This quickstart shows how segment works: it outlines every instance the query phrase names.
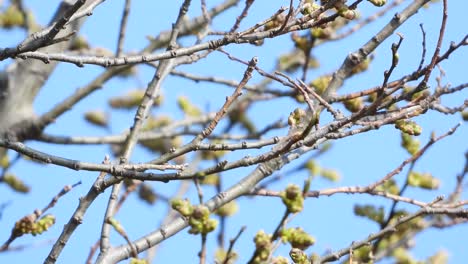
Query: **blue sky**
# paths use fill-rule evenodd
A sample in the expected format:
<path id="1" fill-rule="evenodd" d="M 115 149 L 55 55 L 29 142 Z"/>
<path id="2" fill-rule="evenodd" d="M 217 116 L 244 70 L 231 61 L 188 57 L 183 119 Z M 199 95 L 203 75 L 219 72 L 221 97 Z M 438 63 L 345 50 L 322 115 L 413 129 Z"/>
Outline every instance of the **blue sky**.
<path id="1" fill-rule="evenodd" d="M 56 238 L 76 207 L 79 197 L 87 193 L 97 174 L 89 172 L 78 172 L 51 165 L 45 166 L 22 160 L 11 170 L 33 187 L 29 195 L 19 195 L 0 184 L 0 202 L 12 201 L 0 220 L 0 240 L 6 240 L 15 221 L 37 208 L 43 207 L 64 185 L 82 181 L 81 185 L 62 198 L 50 212 L 57 216 L 57 223 L 50 231 L 39 237 L 20 237 L 12 246 L 34 243 Z M 321 180 L 314 181 L 311 189 L 316 189 L 369 183 L 380 178 L 408 157 L 400 145 L 400 135 L 391 125 L 378 130 L 333 142 L 333 148 L 317 160 L 322 166 L 339 170 L 343 180 L 334 184 Z M 389 207 L 390 201 L 364 195 L 340 195 L 307 200 L 304 212 L 293 219 L 289 226 L 301 226 L 317 239 L 317 243 L 307 251 L 321 254 L 329 250 L 336 250 L 348 246 L 352 241 L 365 238 L 369 233 L 377 231 L 377 226 L 369 220 L 353 217 L 353 205 L 367 203 Z M 435 144 L 416 165 L 415 170 L 432 173 L 442 180 L 441 188 L 435 191 L 408 190 L 409 197 L 429 202 L 437 195 L 446 194 L 454 188 L 456 175 L 462 170 L 468 130 L 463 124 L 454 135 Z M 150 82 L 154 69 L 144 66 L 139 68 L 138 80 L 114 79 L 47 128 L 47 132 L 58 135 L 104 135 L 109 132 L 87 125 L 82 116 L 85 111 L 100 108 L 108 111 L 107 98 Z M 279 198 L 240 198 L 240 212 L 227 222 L 227 238 L 233 237 L 242 225 L 247 225 L 247 229 L 238 241 L 235 249 L 241 256 L 238 263 L 245 263 L 253 252 L 253 236 L 258 229 L 272 233 L 284 210 Z M 133 1 L 125 47 L 125 51 L 139 50 L 147 44 L 146 36 L 168 29 L 176 17 L 179 8 L 170 1 Z M 421 11 L 397 31 L 406 36 L 400 50 L 400 63 L 392 76 L 398 77 L 416 68 L 421 54 L 421 35 L 418 24 L 423 23 L 427 33 L 428 56 L 432 55 L 441 19 L 441 2 Z M 231 92 L 230 88 L 204 83 L 197 84 L 171 76 L 162 86 L 166 102 L 162 108 L 154 111 L 156 115 L 167 113 L 179 118 L 184 116 L 175 106 L 177 96 L 186 95 L 204 109 L 215 111 Z M 42 113 L 102 72 L 102 67 L 88 66 L 82 69 L 70 64 L 60 64 L 39 94 L 35 106 L 37 113 Z M 83 223 L 77 230 L 62 253 L 58 263 L 83 263 L 90 247 L 98 237 L 109 190 L 96 200 L 87 213 Z M 442 230 L 428 230 L 417 236 L 413 255 L 419 259 L 425 258 L 438 249 L 449 250 L 450 263 L 462 263 L 468 255 L 460 238 L 468 237 L 468 225 Z M 348 53 L 357 49 L 376 33 L 394 15 L 394 11 L 343 42 L 336 42 L 318 47 L 314 52 L 321 64 L 321 68 L 309 72 L 309 80 L 336 69 Z M 81 32 L 93 45 L 115 50 L 119 20 L 124 0 L 103 3 L 86 22 Z M 135 239 L 156 228 L 167 209 L 162 203 L 151 206 L 142 203 L 132 195 L 117 216 L 131 238 Z M 189 235 L 185 230 L 163 243 L 156 257 L 156 263 L 196 263 L 201 238 Z M 289 51 L 293 48 L 288 35 L 272 40 L 268 39 L 262 47 L 230 45 L 225 50 L 245 60 L 258 55 L 260 67 L 266 71 L 273 69 L 276 55 Z M 375 51 L 375 60 L 368 72 L 350 79 L 342 89 L 343 93 L 370 87 L 382 83 L 382 73 L 390 64 L 390 46 L 399 38 L 394 34 Z M 180 67 L 184 71 L 204 75 L 211 74 L 229 79 L 240 80 L 246 67 L 228 60 L 222 53 L 213 53 L 202 63 Z M 110 151 L 108 147 L 94 146 L 65 146 L 28 142 L 28 145 L 51 154 L 97 163 Z M 280 118 L 285 119 L 297 106 L 292 100 L 283 99 L 272 102 L 260 103 L 249 111 L 257 119 L 260 127 Z M 424 145 L 433 130 L 440 135 L 462 120 L 459 115 L 450 116 L 434 113 L 414 119 L 424 128 L 420 140 Z M 466 34 L 459 23 L 466 20 L 466 4 L 462 1 L 450 1 L 448 27 L 442 50 L 446 50 L 451 40 L 457 42 Z M 467 50 L 462 48 L 441 64 L 446 73 L 444 81 L 457 85 L 466 82 Z M 19 254 L 15 252 L 0 254 L 0 263 L 41 263 L 52 247 L 48 243 L 27 249 Z M 262 20 L 289 1 L 271 1 L 257 0 L 250 11 L 253 15 L 242 21 L 241 30 Z M 26 6 L 35 11 L 37 20 L 42 24 L 46 24 L 59 1 L 24 1 Z M 133 119 L 133 112 L 113 111 L 111 130 L 115 135 L 128 128 Z M 214 20 L 213 30 L 228 30 L 243 7 L 243 3 Z M 253 167 L 223 173 L 225 188 L 248 174 Z M 23 38 L 22 32 L 1 32 L 2 36 L 9 36 L 0 39 L 0 47 L 12 46 Z M 468 92 L 464 92 L 443 99 L 443 104 L 456 107 L 468 98 Z M 176 190 L 178 183 L 156 183 L 152 186 L 163 194 L 170 195 Z M 153 159 L 154 155 L 138 147 L 131 161 L 144 161 Z M 307 176 L 307 172 L 299 172 L 290 177 L 287 181 L 301 184 Z M 193 17 L 200 14 L 199 1 L 194 1 L 188 16 Z M 215 236 L 211 235 L 208 244 L 210 258 L 216 246 Z M 362 13 L 368 14 L 378 10 L 364 1 Z M 306 155 L 298 161 L 285 167 L 281 172 L 288 171 L 307 159 Z M 111 239 L 115 246 L 126 242 L 114 232 Z M 284 181 L 270 187 L 276 190 L 283 189 L 288 184 Z M 256 155 L 253 150 L 238 155 L 234 153 L 227 157 L 231 159 L 247 154 Z M 276 253 L 286 256 L 289 248 L 283 245 Z M 196 193 L 193 187 L 187 196 L 195 201 Z M 251 84 L 262 79 L 255 72 Z M 402 183 L 406 170 L 395 178 Z M 205 190 L 205 199 L 216 193 Z M 193 38 L 182 41 L 186 45 L 193 43 Z M 418 210 L 413 206 L 401 206 L 412 211 Z M 272 88 L 285 89 L 276 83 Z M 207 1 L 210 6 L 220 1 Z M 7 62 L 0 62 L 0 67 L 6 66 Z M 411 1 L 405 1 L 400 10 Z"/>

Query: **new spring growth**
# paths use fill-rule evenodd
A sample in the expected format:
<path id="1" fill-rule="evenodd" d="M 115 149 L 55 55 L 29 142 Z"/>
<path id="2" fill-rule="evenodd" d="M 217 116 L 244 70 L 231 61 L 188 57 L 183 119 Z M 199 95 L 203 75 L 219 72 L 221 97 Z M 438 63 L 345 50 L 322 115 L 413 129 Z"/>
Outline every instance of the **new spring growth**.
<path id="1" fill-rule="evenodd" d="M 199 183 L 203 185 L 207 185 L 216 186 L 218 185 L 220 180 L 219 178 L 219 174 L 215 174 L 217 173 L 213 174 L 210 174 L 206 176 L 199 178 Z"/>
<path id="2" fill-rule="evenodd" d="M 275 264 L 289 264 L 289 260 L 286 258 L 282 256 L 278 256 L 273 258 L 272 257 L 272 262 L 270 263 Z"/>
<path id="3" fill-rule="evenodd" d="M 86 121 L 94 125 L 101 127 L 107 127 L 108 125 L 108 114 L 101 110 L 93 110 L 85 113 L 84 117 Z"/>
<path id="4" fill-rule="evenodd" d="M 330 75 L 324 75 L 313 80 L 309 85 L 309 86 L 314 88 L 316 93 L 322 96 L 328 86 L 332 78 L 332 76 Z"/>
<path id="5" fill-rule="evenodd" d="M 381 191 L 389 193 L 394 195 L 398 195 L 400 191 L 400 190 L 394 179 L 391 179 L 384 182 L 384 183 L 380 185 L 375 188 L 376 191 Z"/>
<path id="6" fill-rule="evenodd" d="M 30 191 L 30 187 L 25 184 L 22 180 L 15 175 L 11 173 L 5 173 L 5 174 L 2 179 L 2 181 L 15 191 L 18 192 L 23 193 L 27 193 Z"/>
<path id="7" fill-rule="evenodd" d="M 437 189 L 440 185 L 440 180 L 434 177 L 429 173 L 421 173 L 412 171 L 409 175 L 408 180 L 408 185 L 415 187 L 418 187 L 424 189 L 432 190 Z"/>
<path id="8" fill-rule="evenodd" d="M 346 7 L 345 1 L 341 0 L 337 1 L 336 0 L 333 4 L 333 6 L 337 11 L 337 13 L 342 17 L 349 20 L 356 18 L 357 14 L 354 10 L 349 9 L 347 5 Z M 328 4 L 328 0 L 322 0 L 320 4 L 324 5 Z"/>
<path id="9" fill-rule="evenodd" d="M 179 98 L 178 96 L 177 102 L 178 106 L 186 115 L 194 117 L 200 116 L 202 113 L 200 109 L 194 105 L 189 101 L 188 97 L 184 96 L 180 96 Z"/>
<path id="10" fill-rule="evenodd" d="M 222 217 L 226 217 L 231 216 L 237 213 L 239 209 L 239 207 L 237 203 L 234 200 L 228 203 L 227 203 L 219 208 L 215 211 L 215 214 Z"/>
<path id="11" fill-rule="evenodd" d="M 311 159 L 312 160 L 308 160 L 305 164 L 305 168 L 309 171 L 309 175 L 313 177 L 320 175 L 324 178 L 330 181 L 335 182 L 339 181 L 341 177 L 339 173 L 335 170 L 331 169 L 321 168 L 320 166 L 315 160 Z"/>
<path id="12" fill-rule="evenodd" d="M 49 229 L 55 222 L 55 216 L 49 214 L 44 216 L 37 221 L 38 213 L 34 213 L 26 216 L 17 221 L 12 231 L 12 235 L 15 237 L 19 237 L 25 234 L 31 234 L 34 236 L 41 234 Z"/>
<path id="13" fill-rule="evenodd" d="M 386 4 L 386 0 L 369 0 L 367 1 L 371 3 L 375 6 L 380 7 Z"/>
<path id="14" fill-rule="evenodd" d="M 352 258 L 353 262 L 352 263 L 373 263 L 372 260 L 373 258 L 372 253 L 371 246 L 367 245 L 354 250 L 353 250 L 352 254 Z M 343 262 L 344 263 L 351 263 L 351 262 L 349 259 Z"/>
<path id="15" fill-rule="evenodd" d="M 320 8 L 320 6 L 314 2 L 311 1 L 307 1 L 301 8 L 301 13 L 304 15 L 308 15 L 312 14 L 312 13 Z"/>
<path id="16" fill-rule="evenodd" d="M 126 93 L 126 94 L 119 96 L 110 98 L 109 103 L 110 107 L 117 109 L 128 109 L 139 106 L 145 94 L 145 91 L 141 89 L 134 89 L 136 90 L 131 90 Z"/>
<path id="17" fill-rule="evenodd" d="M 295 47 L 304 52 L 307 52 L 311 49 L 313 45 L 313 41 L 312 41 L 306 36 L 300 36 L 297 32 L 293 32 L 291 35 L 291 38 L 295 45 Z"/>
<path id="18" fill-rule="evenodd" d="M 365 217 L 380 224 L 384 223 L 385 212 L 383 207 L 376 208 L 375 206 L 371 205 L 355 205 L 354 208 L 354 213 L 355 215 Z"/>
<path id="19" fill-rule="evenodd" d="M 399 247 L 400 248 L 396 248 L 392 253 L 392 255 L 397 262 L 398 263 L 403 263 L 413 264 L 421 263 L 419 262 L 413 258 L 405 248 Z"/>
<path id="20" fill-rule="evenodd" d="M 288 211 L 292 213 L 302 212 L 303 208 L 304 199 L 302 191 L 299 186 L 298 186 L 294 184 L 289 184 L 285 190 L 280 192 L 280 196 Z"/>
<path id="21" fill-rule="evenodd" d="M 116 219 L 111 217 L 112 218 L 108 218 L 107 221 L 114 229 L 116 232 L 122 235 L 126 234 L 125 233 L 125 231 L 123 227 L 120 222 Z"/>
<path id="22" fill-rule="evenodd" d="M 259 230 L 261 231 L 258 231 L 255 237 L 254 236 L 255 250 L 254 257 L 249 264 L 261 264 L 265 263 L 268 259 L 270 255 L 272 247 L 271 236 L 270 234 L 266 234 L 263 230 Z"/>
<path id="23" fill-rule="evenodd" d="M 407 133 L 401 132 L 401 145 L 408 153 L 412 155 L 416 154 L 419 150 L 420 148 L 420 141 L 416 138 Z"/>
<path id="24" fill-rule="evenodd" d="M 410 135 L 420 135 L 422 131 L 422 127 L 420 126 L 415 122 L 411 120 L 397 120 L 395 123 L 395 128 L 396 128 Z"/>
<path id="25" fill-rule="evenodd" d="M 359 111 L 363 108 L 363 101 L 361 97 L 355 97 L 357 98 L 350 99 L 343 102 L 346 109 L 351 112 L 354 113 L 358 112 Z"/>
<path id="26" fill-rule="evenodd" d="M 0 15 L 0 26 L 8 29 L 14 27 L 20 27 L 24 26 L 25 22 L 25 20 L 23 14 L 16 4 L 12 4 L 2 13 Z"/>
<path id="27" fill-rule="evenodd" d="M 302 228 L 298 227 L 296 228 L 292 228 L 282 229 L 280 232 L 280 236 L 283 243 L 289 243 L 293 248 L 297 248 L 303 250 L 307 249 L 309 247 L 315 243 L 315 239 L 304 231 Z"/>
<path id="28" fill-rule="evenodd" d="M 292 248 L 289 254 L 291 258 L 295 264 L 310 264 L 310 262 L 307 255 L 301 250 L 297 248 Z"/>
<path id="29" fill-rule="evenodd" d="M 288 124 L 292 127 L 297 127 L 298 125 L 303 123 L 304 119 L 306 116 L 306 112 L 304 109 L 300 108 L 296 108 L 293 112 L 291 112 L 288 118 Z"/>
<path id="30" fill-rule="evenodd" d="M 171 201 L 171 207 L 182 215 L 186 217 L 188 217 L 192 214 L 194 209 L 193 207 L 187 199 L 183 199 L 177 198 L 172 200 Z"/>
<path id="31" fill-rule="evenodd" d="M 131 258 L 130 260 L 130 264 L 148 264 L 148 261 L 145 259 Z"/>
<path id="32" fill-rule="evenodd" d="M 227 252 L 227 251 L 222 248 L 218 248 L 215 252 L 215 263 L 219 263 L 234 264 L 238 258 L 239 257 L 237 253 L 233 251 L 230 252 L 228 257 Z M 227 257 L 228 259 L 226 263 L 226 261 Z"/>
<path id="33" fill-rule="evenodd" d="M 157 195 L 152 187 L 152 186 L 149 185 L 145 183 L 141 184 L 140 185 L 138 191 L 138 197 L 149 204 L 154 204 L 157 199 Z"/>
<path id="34" fill-rule="evenodd" d="M 217 226 L 218 223 L 216 219 L 209 219 L 210 213 L 209 209 L 206 206 L 202 205 L 197 205 L 199 206 L 195 206 L 192 214 L 189 219 L 190 230 L 188 232 L 191 234 L 206 234 L 213 231 Z"/>
<path id="35" fill-rule="evenodd" d="M 189 218 L 188 222 L 191 228 L 187 231 L 191 234 L 206 234 L 214 230 L 217 226 L 218 222 L 214 219 L 209 219 L 210 212 L 207 206 L 201 205 L 194 206 L 190 204 L 190 202 L 186 199 L 175 198 L 171 202 L 171 207 L 177 211 L 182 215 Z"/>

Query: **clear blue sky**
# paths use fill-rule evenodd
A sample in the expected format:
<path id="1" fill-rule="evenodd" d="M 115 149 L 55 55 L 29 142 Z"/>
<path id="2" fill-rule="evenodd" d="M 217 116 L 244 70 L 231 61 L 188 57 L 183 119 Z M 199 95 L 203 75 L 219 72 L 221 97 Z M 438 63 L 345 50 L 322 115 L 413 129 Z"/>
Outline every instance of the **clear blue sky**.
<path id="1" fill-rule="evenodd" d="M 78 172 L 59 167 L 37 165 L 27 161 L 20 161 L 12 170 L 33 187 L 29 195 L 17 194 L 0 184 L 0 202 L 12 201 L 0 220 L 0 241 L 6 240 L 15 221 L 37 208 L 42 208 L 65 185 L 82 180 L 83 184 L 61 199 L 50 212 L 57 216 L 57 223 L 50 231 L 39 237 L 24 236 L 16 240 L 12 246 L 45 242 L 24 251 L 0 254 L 0 263 L 41 263 L 47 255 L 51 246 L 47 240 L 56 238 L 76 207 L 79 197 L 87 193 L 97 174 L 88 172 Z M 400 136 L 391 125 L 375 131 L 334 142 L 332 150 L 318 160 L 321 165 L 339 170 L 343 180 L 333 184 L 320 180 L 313 182 L 312 189 L 316 189 L 369 183 L 381 177 L 401 163 L 408 156 L 400 146 Z M 288 225 L 301 226 L 317 239 L 317 243 L 307 251 L 322 254 L 328 250 L 337 250 L 376 231 L 378 226 L 366 219 L 353 217 L 353 205 L 366 203 L 389 206 L 389 201 L 365 195 L 343 195 L 307 200 L 305 210 Z M 442 180 L 441 188 L 435 191 L 408 190 L 410 196 L 426 202 L 453 190 L 456 176 L 462 169 L 468 133 L 467 125 L 462 125 L 454 135 L 437 143 L 417 164 L 414 170 L 432 173 Z M 235 250 L 242 255 L 237 263 L 245 263 L 253 252 L 253 236 L 258 229 L 272 233 L 284 211 L 281 201 L 276 198 L 259 197 L 255 199 L 240 198 L 240 213 L 228 220 L 227 238 L 233 237 L 242 225 L 247 225 L 247 229 L 237 243 Z M 147 67 L 139 67 L 139 81 L 115 79 L 60 118 L 46 132 L 59 135 L 106 135 L 106 131 L 87 125 L 81 116 L 85 111 L 98 108 L 108 109 L 106 99 L 111 95 L 117 95 L 132 87 L 140 87 L 151 79 L 154 69 Z M 170 1 L 133 1 L 124 51 L 138 50 L 147 44 L 146 36 L 168 29 L 176 17 L 179 8 Z M 418 23 L 423 23 L 427 32 L 428 56 L 433 53 L 441 18 L 441 2 L 419 12 L 397 31 L 406 36 L 400 50 L 400 63 L 393 76 L 399 76 L 416 68 L 421 54 L 421 35 Z M 215 110 L 230 92 L 229 88 L 202 83 L 197 84 L 171 76 L 162 86 L 166 101 L 162 109 L 155 110 L 155 114 L 168 113 L 180 118 L 182 114 L 175 106 L 175 97 L 185 94 L 204 108 Z M 102 71 L 101 67 L 89 66 L 79 70 L 75 65 L 63 64 L 58 67 L 39 95 L 35 106 L 38 113 L 42 113 L 89 81 Z M 426 231 L 417 236 L 413 254 L 418 259 L 426 258 L 438 249 L 449 250 L 450 263 L 461 263 L 468 258 L 465 240 L 468 235 L 468 225 L 453 228 Z M 109 190 L 93 204 L 61 255 L 58 263 L 83 263 L 91 246 L 98 238 Z M 105 1 L 87 21 L 81 32 L 93 45 L 115 50 L 119 20 L 124 1 Z M 348 53 L 357 49 L 378 31 L 394 15 L 394 11 L 344 42 L 337 42 L 321 46 L 313 51 L 323 67 L 309 73 L 309 80 L 336 69 Z M 158 226 L 167 208 L 160 203 L 150 207 L 132 195 L 117 217 L 122 222 L 130 237 L 135 239 Z M 200 238 L 190 235 L 185 230 L 163 243 L 156 257 L 156 263 L 197 263 Z M 245 60 L 258 55 L 260 68 L 273 70 L 276 55 L 290 50 L 292 46 L 288 36 L 272 40 L 268 40 L 261 48 L 248 45 L 226 47 L 229 52 Z M 375 62 L 364 76 L 354 77 L 346 83 L 343 92 L 366 88 L 382 83 L 382 71 L 390 65 L 390 45 L 399 38 L 392 36 L 377 49 Z M 205 62 L 180 68 L 192 73 L 221 76 L 228 79 L 240 80 L 245 67 L 227 60 L 221 53 L 214 53 Z M 107 147 L 89 146 L 63 146 L 29 142 L 30 146 L 51 154 L 97 163 L 110 151 Z M 446 49 L 451 41 L 459 41 L 467 32 L 461 25 L 466 19 L 466 3 L 462 1 L 449 1 L 449 18 L 447 31 L 442 51 Z M 258 117 L 259 127 L 279 118 L 286 118 L 297 106 L 289 100 L 278 100 L 273 103 L 260 104 L 252 109 L 252 116 Z M 432 130 L 441 135 L 461 120 L 460 115 L 448 116 L 432 113 L 415 120 L 425 129 L 419 139 L 426 143 Z M 466 72 L 468 57 L 467 49 L 462 48 L 441 65 L 447 74 L 444 80 L 455 85 L 467 82 Z M 242 29 L 261 20 L 289 1 L 267 1 L 257 0 L 249 13 L 254 14 L 242 22 Z M 42 24 L 46 23 L 60 1 L 24 1 L 25 5 L 35 11 L 37 20 Z M 112 133 L 119 133 L 128 127 L 133 119 L 133 112 L 112 111 Z M 244 6 L 240 5 L 214 21 L 213 30 L 227 30 Z M 0 47 L 11 46 L 23 38 L 22 32 L 2 32 Z M 253 167 L 224 173 L 226 187 L 250 172 Z M 465 91 L 455 96 L 449 96 L 442 102 L 450 106 L 459 106 L 468 96 Z M 172 194 L 178 185 L 155 183 L 155 189 L 167 195 Z M 154 156 L 139 147 L 131 161 L 146 161 Z M 301 172 L 287 179 L 300 185 L 307 176 L 306 172 Z M 194 1 L 188 16 L 193 17 L 200 14 L 199 1 Z M 209 237 L 209 263 L 216 247 L 215 236 Z M 362 13 L 369 14 L 377 9 L 364 1 Z M 115 246 L 125 241 L 113 232 L 112 241 Z M 276 253 L 287 257 L 289 246 L 283 246 Z M 287 186 L 285 181 L 271 187 L 277 191 Z M 306 156 L 302 159 L 285 167 L 284 172 L 305 160 Z M 193 187 L 188 196 L 195 201 L 196 194 Z M 404 180 L 405 170 L 397 178 L 400 183 Z M 262 79 L 255 73 L 252 84 Z M 205 191 L 205 197 L 209 198 L 215 192 Z M 407 206 L 410 211 L 415 211 L 417 207 Z M 220 1 L 207 1 L 210 6 Z M 399 10 L 412 1 L 405 1 Z M 0 62 L 0 67 L 4 67 L 7 62 Z M 274 83 L 273 88 L 283 88 Z M 250 151 L 251 156 L 258 152 Z"/>

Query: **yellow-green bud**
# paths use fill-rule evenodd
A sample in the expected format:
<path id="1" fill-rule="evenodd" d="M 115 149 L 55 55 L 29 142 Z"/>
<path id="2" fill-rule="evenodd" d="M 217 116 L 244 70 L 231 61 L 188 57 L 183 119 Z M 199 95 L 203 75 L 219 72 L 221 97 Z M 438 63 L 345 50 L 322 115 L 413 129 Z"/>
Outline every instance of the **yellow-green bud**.
<path id="1" fill-rule="evenodd" d="M 3 182 L 7 184 L 9 186 L 15 191 L 22 193 L 27 193 L 30 191 L 30 187 L 25 184 L 22 180 L 15 175 L 10 173 L 6 173 L 3 178 Z"/>
<path id="2" fill-rule="evenodd" d="M 86 121 L 97 126 L 103 127 L 107 127 L 108 125 L 108 117 L 106 113 L 104 111 L 100 110 L 92 110 L 94 111 L 90 111 L 86 112 L 84 117 Z"/>
<path id="3" fill-rule="evenodd" d="M 408 180 L 408 185 L 415 187 L 419 187 L 425 189 L 433 190 L 438 188 L 440 185 L 440 180 L 434 177 L 429 173 L 420 173 L 412 171 L 409 175 Z"/>
<path id="4" fill-rule="evenodd" d="M 238 205 L 234 200 L 228 203 L 227 203 L 216 210 L 215 213 L 216 215 L 224 217 L 231 216 L 237 213 L 239 206 Z"/>
<path id="5" fill-rule="evenodd" d="M 294 213 L 296 213 L 302 211 L 303 209 L 304 198 L 301 190 L 298 185 L 291 184 L 289 185 L 288 185 L 286 189 L 280 193 L 280 197 L 281 197 L 283 202 L 287 208 L 289 212 Z"/>
<path id="6" fill-rule="evenodd" d="M 289 254 L 294 263 L 299 264 L 310 264 L 310 262 L 306 254 L 301 250 L 297 248 L 292 248 Z"/>

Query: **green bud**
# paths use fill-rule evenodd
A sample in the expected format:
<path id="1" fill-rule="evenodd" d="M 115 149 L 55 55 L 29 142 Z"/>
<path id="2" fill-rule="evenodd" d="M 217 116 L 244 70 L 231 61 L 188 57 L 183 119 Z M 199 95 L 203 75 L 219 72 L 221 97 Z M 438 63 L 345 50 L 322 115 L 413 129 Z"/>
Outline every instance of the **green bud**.
<path id="1" fill-rule="evenodd" d="M 186 115 L 194 117 L 200 116 L 202 113 L 200 109 L 194 105 L 189 101 L 188 97 L 184 96 L 181 96 L 177 98 L 177 103 L 179 107 Z"/>
<path id="2" fill-rule="evenodd" d="M 108 125 L 108 116 L 104 111 L 100 110 L 92 110 L 94 111 L 89 111 L 85 113 L 85 117 L 84 115 L 85 120 L 94 125 L 102 127 L 107 127 Z"/>
<path id="3" fill-rule="evenodd" d="M 329 84 L 332 78 L 332 76 L 328 75 L 324 75 L 313 80 L 309 85 L 310 86 L 314 88 L 316 93 L 320 95 L 322 95 L 325 91 Z"/>
<path id="4" fill-rule="evenodd" d="M 14 191 L 22 193 L 27 193 L 30 191 L 30 187 L 25 184 L 22 180 L 15 175 L 10 173 L 6 173 L 3 178 L 3 182 L 13 189 Z"/>
<path id="5" fill-rule="evenodd" d="M 289 185 L 288 185 L 286 189 L 280 193 L 280 197 L 281 197 L 283 202 L 287 208 L 289 212 L 294 213 L 296 213 L 302 211 L 303 209 L 304 198 L 301 190 L 298 185 L 291 184 Z"/>
<path id="6" fill-rule="evenodd" d="M 398 186 L 395 181 L 396 180 L 391 179 L 386 181 L 381 185 L 377 186 L 375 190 L 377 191 L 381 191 L 389 193 L 394 195 L 398 195 L 400 191 L 399 187 Z"/>
<path id="7" fill-rule="evenodd" d="M 416 135 L 416 136 L 421 134 L 422 130 L 421 126 L 419 126 L 416 122 L 409 120 L 397 120 L 395 123 L 395 127 L 403 132 L 404 132 L 411 135 Z"/>
<path id="8" fill-rule="evenodd" d="M 288 124 L 292 127 L 296 127 L 303 122 L 306 116 L 306 112 L 304 109 L 300 108 L 296 108 L 293 112 L 291 112 L 288 118 Z"/>
<path id="9" fill-rule="evenodd" d="M 193 213 L 194 209 L 193 207 L 187 199 L 176 198 L 172 200 L 171 201 L 171 207 L 182 215 L 186 217 L 191 215 Z"/>
<path id="10" fill-rule="evenodd" d="M 237 259 L 238 259 L 238 255 L 236 252 L 232 251 L 230 253 L 228 257 L 227 255 L 227 251 L 222 248 L 218 248 L 215 252 L 215 262 L 217 263 L 221 263 L 234 264 Z M 226 263 L 226 258 L 228 258 L 228 260 Z"/>
<path id="11" fill-rule="evenodd" d="M 297 248 L 303 250 L 307 249 L 309 247 L 315 243 L 315 239 L 304 231 L 302 228 L 298 227 L 299 228 L 292 228 L 282 229 L 280 232 L 280 236 L 283 243 L 290 243 L 293 248 Z"/>
<path id="12" fill-rule="evenodd" d="M 148 264 L 148 261 L 145 259 L 131 258 L 130 260 L 130 264 Z"/>
<path id="13" fill-rule="evenodd" d="M 339 181 L 341 177 L 339 173 L 335 170 L 331 169 L 322 169 L 320 174 L 321 174 L 322 177 L 330 181 L 335 182 Z"/>
<path id="14" fill-rule="evenodd" d="M 306 254 L 301 250 L 297 248 L 292 248 L 289 254 L 294 263 L 299 264 L 310 264 L 310 262 Z"/>
<path id="15" fill-rule="evenodd" d="M 429 173 L 420 173 L 412 171 L 409 175 L 408 180 L 408 184 L 411 186 L 415 187 L 419 187 L 423 189 L 427 189 L 432 190 L 437 189 L 440 185 L 440 180 L 434 177 Z"/>
<path id="16" fill-rule="evenodd" d="M 375 6 L 380 7 L 386 4 L 386 0 L 369 0 L 367 1 L 371 3 Z"/>
<path id="17" fill-rule="evenodd" d="M 74 51 L 85 50 L 90 48 L 89 44 L 85 37 L 81 36 L 76 36 L 78 37 L 73 38 L 72 43 L 71 41 L 69 50 Z"/>
<path id="18" fill-rule="evenodd" d="M 362 98 L 359 97 L 355 97 L 357 98 L 350 99 L 343 102 L 346 109 L 349 111 L 354 113 L 357 112 L 362 109 L 363 105 L 363 101 Z"/>
<path id="19" fill-rule="evenodd" d="M 25 22 L 25 20 L 23 14 L 20 10 L 17 5 L 13 4 L 12 4 L 1 14 L 0 15 L 0 26 L 1 26 L 8 29 L 14 27 L 20 27 L 24 26 Z"/>
<path id="20" fill-rule="evenodd" d="M 157 195 L 154 190 L 150 185 L 144 183 L 139 186 L 138 193 L 139 198 L 149 204 L 154 204 L 157 198 Z"/>
<path id="21" fill-rule="evenodd" d="M 383 207 L 376 208 L 375 206 L 371 205 L 355 205 L 354 207 L 354 211 L 355 215 L 365 217 L 380 224 L 384 222 L 385 212 Z"/>
<path id="22" fill-rule="evenodd" d="M 308 160 L 305 164 L 305 168 L 308 170 L 310 175 L 312 176 L 316 176 L 321 173 L 321 169 L 320 167 L 316 161 L 311 159 L 312 160 Z"/>
<path id="23" fill-rule="evenodd" d="M 145 94 L 145 90 L 141 89 L 134 89 L 136 90 L 132 90 L 128 91 L 125 95 L 110 98 L 109 103 L 109 104 L 112 108 L 119 109 L 128 109 L 136 107 L 141 104 L 142 101 Z"/>
<path id="24" fill-rule="evenodd" d="M 402 140 L 401 145 L 409 154 L 413 155 L 417 153 L 419 151 L 420 147 L 420 141 L 409 134 L 402 132 L 401 134 L 401 138 Z"/>
<path id="25" fill-rule="evenodd" d="M 215 211 L 215 214 L 222 217 L 227 217 L 236 214 L 239 209 L 239 207 L 235 200 L 230 201 L 232 202 L 227 203 L 219 208 Z"/>

